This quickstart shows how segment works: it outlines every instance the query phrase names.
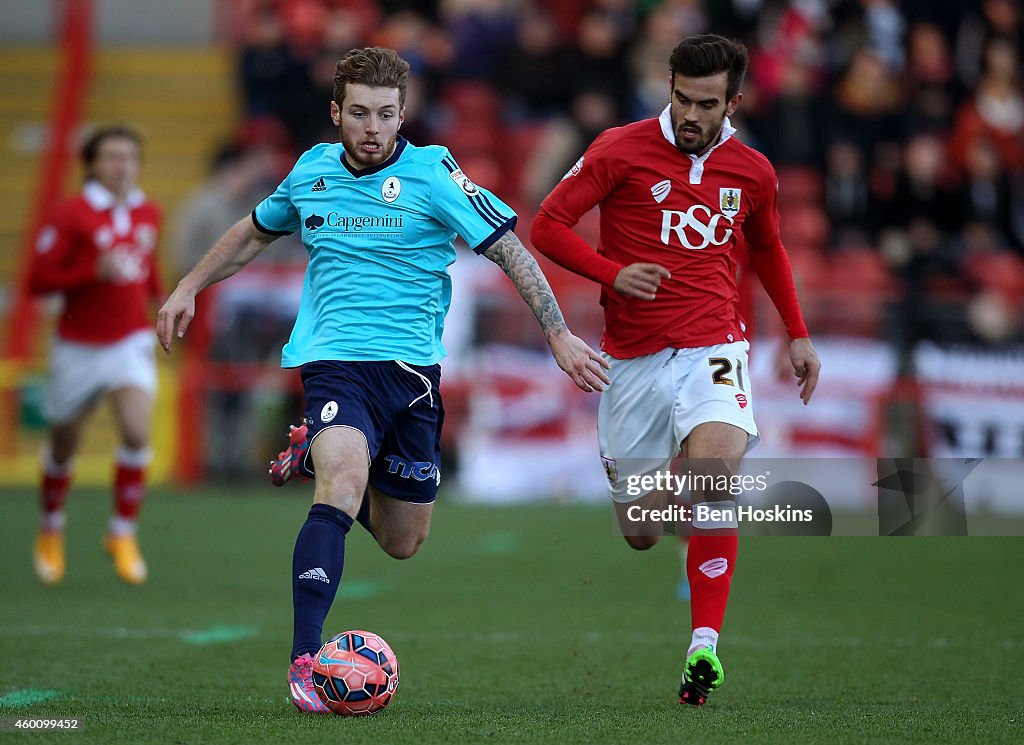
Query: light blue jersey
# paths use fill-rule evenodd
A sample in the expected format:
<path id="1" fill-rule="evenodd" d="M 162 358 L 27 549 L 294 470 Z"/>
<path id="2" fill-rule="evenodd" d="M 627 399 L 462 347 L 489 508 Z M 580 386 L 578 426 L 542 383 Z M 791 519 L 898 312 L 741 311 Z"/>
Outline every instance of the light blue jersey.
<path id="1" fill-rule="evenodd" d="M 416 365 L 433 365 L 446 355 L 440 339 L 451 298 L 451 282 L 447 269 L 456 258 L 453 242 L 457 233 L 479 254 L 517 223 L 514 211 L 486 190 L 475 185 L 462 173 L 448 149 L 440 146 L 416 147 L 399 137 L 394 154 L 382 164 L 358 171 L 347 164 L 342 144 L 319 144 L 303 154 L 277 190 L 258 205 L 251 216 L 258 229 L 274 235 L 300 231 L 309 256 L 300 307 L 290 338 L 282 353 L 282 367 L 294 367 L 317 360 L 377 361 L 399 360 Z"/>

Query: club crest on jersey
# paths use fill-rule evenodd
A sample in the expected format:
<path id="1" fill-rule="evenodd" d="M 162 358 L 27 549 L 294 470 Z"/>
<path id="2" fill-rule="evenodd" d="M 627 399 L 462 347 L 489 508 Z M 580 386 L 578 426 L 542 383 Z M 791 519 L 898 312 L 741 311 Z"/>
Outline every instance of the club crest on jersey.
<path id="1" fill-rule="evenodd" d="M 479 192 L 478 187 L 460 170 L 455 170 L 449 174 L 452 179 L 467 196 L 476 196 Z"/>
<path id="2" fill-rule="evenodd" d="M 383 200 L 389 204 L 397 200 L 401 192 L 401 182 L 396 176 L 390 176 L 383 182 L 381 191 Z"/>
<path id="3" fill-rule="evenodd" d="M 114 242 L 114 233 L 112 229 L 109 225 L 103 225 L 96 230 L 93 237 L 94 242 L 99 249 L 103 250 L 107 250 L 111 248 Z"/>
<path id="4" fill-rule="evenodd" d="M 655 200 L 659 204 L 665 200 L 671 190 L 671 182 L 668 178 L 657 183 L 650 189 L 652 196 Z"/>
<path id="5" fill-rule="evenodd" d="M 582 155 L 578 160 L 562 178 L 561 180 L 564 180 L 578 174 L 582 168 L 584 160 Z"/>
<path id="6" fill-rule="evenodd" d="M 55 244 L 58 237 L 58 233 L 55 227 L 51 225 L 47 225 L 39 234 L 36 243 L 36 251 L 41 254 L 49 251 Z"/>
<path id="7" fill-rule="evenodd" d="M 741 189 L 735 188 L 724 187 L 720 189 L 720 210 L 722 214 L 728 217 L 735 217 L 738 213 L 740 209 Z"/>
<path id="8" fill-rule="evenodd" d="M 134 232 L 135 241 L 137 246 L 145 252 L 151 251 L 155 248 L 157 241 L 157 231 L 154 225 L 144 223 L 136 226 Z"/>

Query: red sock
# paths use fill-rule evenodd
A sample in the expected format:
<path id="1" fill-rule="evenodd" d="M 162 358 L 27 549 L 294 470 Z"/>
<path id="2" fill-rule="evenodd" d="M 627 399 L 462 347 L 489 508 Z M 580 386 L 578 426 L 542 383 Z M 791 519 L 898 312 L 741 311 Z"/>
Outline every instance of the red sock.
<path id="1" fill-rule="evenodd" d="M 126 522 L 133 523 L 137 520 L 144 496 L 146 467 L 150 458 L 148 450 L 129 450 L 125 448 L 120 448 L 117 453 L 114 487 L 115 511 L 116 518 L 122 523 Z"/>
<path id="2" fill-rule="evenodd" d="M 45 529 L 58 531 L 63 529 L 64 518 L 63 513 L 71 481 L 70 472 L 66 471 L 57 475 L 52 474 L 44 468 L 42 479 L 40 498 L 43 515 L 43 525 Z"/>
<path id="3" fill-rule="evenodd" d="M 117 463 L 116 470 L 114 491 L 115 501 L 115 511 L 118 517 L 130 520 L 136 520 L 144 497 L 144 490 L 145 468 L 138 468 L 130 467 Z"/>
<path id="4" fill-rule="evenodd" d="M 41 497 L 41 505 L 44 512 L 48 513 L 62 511 L 65 505 L 70 483 L 70 474 L 51 475 L 44 471 L 42 480 Z"/>
<path id="5" fill-rule="evenodd" d="M 63 531 L 65 522 L 64 509 L 70 486 L 72 474 L 72 465 L 70 461 L 61 466 L 53 461 L 49 446 L 45 445 L 41 454 L 42 475 L 40 493 L 40 504 L 42 512 L 42 529 L 49 531 Z"/>
<path id="6" fill-rule="evenodd" d="M 692 527 L 687 553 L 687 575 L 691 590 L 691 605 L 692 627 L 696 629 L 705 627 L 720 633 L 724 619 L 738 546 L 738 536 L 735 528 L 720 530 L 703 530 Z"/>

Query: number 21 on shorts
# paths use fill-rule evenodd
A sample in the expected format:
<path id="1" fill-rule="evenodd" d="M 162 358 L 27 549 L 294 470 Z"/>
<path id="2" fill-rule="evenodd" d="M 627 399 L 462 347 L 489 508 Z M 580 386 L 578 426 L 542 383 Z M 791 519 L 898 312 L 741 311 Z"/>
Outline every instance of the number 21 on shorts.
<path id="1" fill-rule="evenodd" d="M 740 390 L 745 390 L 743 378 L 743 372 L 742 361 L 737 359 L 734 364 L 732 360 L 722 357 L 713 357 L 708 360 L 709 365 L 712 369 L 711 373 L 713 384 L 720 385 L 736 386 L 738 380 L 738 386 Z M 729 377 L 735 369 L 736 381 Z"/>

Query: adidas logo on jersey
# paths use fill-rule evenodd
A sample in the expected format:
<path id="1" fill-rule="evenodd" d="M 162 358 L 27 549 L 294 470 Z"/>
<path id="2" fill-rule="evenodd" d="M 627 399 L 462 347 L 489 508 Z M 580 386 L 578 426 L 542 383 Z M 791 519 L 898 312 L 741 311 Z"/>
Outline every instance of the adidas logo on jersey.
<path id="1" fill-rule="evenodd" d="M 327 187 L 323 177 L 320 177 L 316 182 L 311 189 L 312 192 L 319 192 L 326 191 Z"/>
<path id="2" fill-rule="evenodd" d="M 318 567 L 306 571 L 298 576 L 298 580 L 307 579 L 312 579 L 321 581 L 330 585 L 330 580 L 322 568 Z"/>

